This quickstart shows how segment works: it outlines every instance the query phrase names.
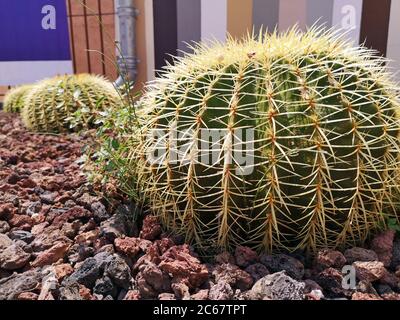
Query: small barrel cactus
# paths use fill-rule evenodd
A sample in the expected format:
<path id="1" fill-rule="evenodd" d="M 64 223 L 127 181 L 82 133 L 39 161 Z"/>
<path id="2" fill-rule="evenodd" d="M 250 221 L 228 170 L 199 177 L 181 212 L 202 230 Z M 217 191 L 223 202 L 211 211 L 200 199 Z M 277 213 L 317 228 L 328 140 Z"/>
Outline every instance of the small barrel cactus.
<path id="1" fill-rule="evenodd" d="M 125 140 L 123 150 L 147 205 L 159 216 L 166 227 L 183 236 L 201 249 L 221 248 L 228 249 L 240 244 L 268 251 L 305 249 L 311 251 L 324 247 L 337 247 L 363 242 L 374 230 L 385 224 L 384 212 L 397 217 L 392 208 L 394 203 L 393 196 L 398 191 L 399 157 L 399 103 L 396 89 L 385 69 L 385 60 L 366 48 L 354 47 L 335 33 L 321 29 L 313 28 L 304 33 L 295 28 L 284 34 L 267 34 L 238 41 L 231 39 L 224 44 L 215 43 L 212 47 L 199 46 L 192 55 L 177 59 L 175 65 L 169 66 L 162 77 L 150 85 L 139 105 L 147 113 L 142 119 L 141 134 Z"/>
<path id="2" fill-rule="evenodd" d="M 121 99 L 113 84 L 100 76 L 85 74 L 71 75 L 60 76 L 50 79 L 46 79 L 37 84 L 29 93 L 26 98 L 26 104 L 22 111 L 22 118 L 27 128 L 39 132 L 53 132 L 53 133 L 70 131 L 74 129 L 91 128 L 94 124 L 96 113 L 107 109 L 110 110 L 121 105 Z"/>
<path id="3" fill-rule="evenodd" d="M 11 89 L 7 92 L 4 99 L 3 108 L 5 112 L 15 113 L 19 113 L 24 106 L 25 102 L 25 98 L 29 91 L 32 89 L 33 85 L 21 85 L 23 86 L 18 86 Z"/>

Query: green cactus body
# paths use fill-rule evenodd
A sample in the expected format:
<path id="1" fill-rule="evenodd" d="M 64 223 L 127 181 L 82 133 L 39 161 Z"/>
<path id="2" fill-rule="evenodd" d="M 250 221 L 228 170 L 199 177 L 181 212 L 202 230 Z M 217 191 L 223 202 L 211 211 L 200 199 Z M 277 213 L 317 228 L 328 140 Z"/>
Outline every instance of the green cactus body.
<path id="1" fill-rule="evenodd" d="M 225 44 L 197 48 L 194 54 L 179 60 L 158 80 L 149 87 L 141 103 L 147 114 L 142 123 L 143 132 L 127 156 L 138 181 L 144 199 L 154 213 L 158 214 L 166 227 L 182 235 L 202 249 L 217 248 L 230 248 L 238 244 L 252 246 L 262 250 L 288 250 L 343 246 L 363 242 L 382 222 L 382 210 L 391 205 L 393 192 L 397 189 L 399 121 L 397 115 L 398 102 L 396 89 L 385 72 L 384 59 L 373 57 L 373 52 L 364 48 L 355 48 L 330 32 L 315 29 L 302 33 L 294 29 L 283 35 L 275 34 L 249 38 L 239 42 L 231 39 Z M 208 145 L 203 131 L 221 131 L 220 140 Z M 205 160 L 207 151 L 214 152 L 215 160 Z"/>
<path id="2" fill-rule="evenodd" d="M 3 108 L 5 112 L 15 113 L 19 113 L 22 109 L 24 106 L 25 102 L 25 98 L 29 91 L 32 89 L 33 85 L 22 85 L 24 86 L 19 86 L 11 89 L 7 92 L 4 99 Z"/>
<path id="3" fill-rule="evenodd" d="M 26 105 L 22 112 L 22 117 L 25 124 L 29 129 L 39 132 L 64 132 L 76 129 L 89 128 L 93 126 L 95 117 L 97 112 L 108 109 L 112 109 L 121 105 L 121 99 L 114 87 L 110 82 L 99 76 L 84 74 L 78 75 L 66 75 L 44 80 L 37 84 L 26 97 Z"/>

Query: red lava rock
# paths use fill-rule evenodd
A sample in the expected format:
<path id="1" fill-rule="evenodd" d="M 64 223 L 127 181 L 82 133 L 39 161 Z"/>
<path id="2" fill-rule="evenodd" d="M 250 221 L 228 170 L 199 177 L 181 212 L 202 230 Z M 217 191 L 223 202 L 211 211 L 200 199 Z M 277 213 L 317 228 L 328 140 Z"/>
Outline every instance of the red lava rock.
<path id="1" fill-rule="evenodd" d="M 6 150 L 2 150 L 2 153 L 1 158 L 5 161 L 6 165 L 16 165 L 18 163 L 19 157 L 15 154 Z"/>
<path id="2" fill-rule="evenodd" d="M 352 295 L 351 299 L 354 300 L 383 300 L 383 299 L 376 295 L 371 294 L 367 293 L 356 292 Z"/>
<path id="3" fill-rule="evenodd" d="M 92 218 L 90 218 L 90 219 L 87 223 L 82 226 L 81 227 L 79 231 L 82 232 L 86 232 L 94 230 L 97 228 L 97 225 L 94 219 Z"/>
<path id="4" fill-rule="evenodd" d="M 79 294 L 82 298 L 84 300 L 93 300 L 93 295 L 92 297 L 90 289 L 87 288 L 83 285 L 79 285 Z"/>
<path id="5" fill-rule="evenodd" d="M 10 229 L 10 228 L 9 224 L 5 221 L 0 220 L 0 233 L 4 234 L 8 232 Z"/>
<path id="6" fill-rule="evenodd" d="M 113 244 L 105 244 L 98 248 L 98 251 L 97 249 L 96 254 L 99 253 L 105 252 L 110 254 L 111 255 L 115 253 L 114 246 Z"/>
<path id="7" fill-rule="evenodd" d="M 61 242 L 57 243 L 46 251 L 40 253 L 32 263 L 31 262 L 32 267 L 42 267 L 46 265 L 50 265 L 65 257 L 66 253 L 67 253 L 69 248 L 70 248 L 70 244 L 69 244 Z"/>
<path id="8" fill-rule="evenodd" d="M 68 276 L 74 272 L 74 271 L 73 267 L 69 264 L 62 264 L 54 266 L 54 269 L 56 277 L 59 281 L 60 282 L 67 276 Z"/>
<path id="9" fill-rule="evenodd" d="M 186 281 L 185 280 L 177 279 L 171 285 L 171 287 L 176 297 L 182 300 L 186 300 L 190 299 L 190 290 L 188 285 Z"/>
<path id="10" fill-rule="evenodd" d="M 258 256 L 256 252 L 250 248 L 248 247 L 241 246 L 237 246 L 235 250 L 235 256 L 236 264 L 240 267 L 244 268 L 248 266 L 253 263 L 257 262 L 258 258 Z"/>
<path id="11" fill-rule="evenodd" d="M 359 247 L 352 247 L 354 248 L 347 249 L 344 254 L 345 257 L 348 264 L 352 264 L 353 262 L 360 261 L 378 261 L 378 257 L 377 255 L 374 251 Z"/>
<path id="12" fill-rule="evenodd" d="M 36 187 L 36 184 L 32 179 L 28 178 L 26 179 L 24 179 L 19 182 L 19 185 L 23 188 L 28 188 L 32 189 Z"/>
<path id="13" fill-rule="evenodd" d="M 235 264 L 235 260 L 234 256 L 230 253 L 226 251 L 225 252 L 219 253 L 215 258 L 215 262 L 219 264 L 224 264 L 226 263 Z"/>
<path id="14" fill-rule="evenodd" d="M 92 204 L 93 203 L 97 202 L 99 200 L 98 197 L 92 196 L 88 193 L 84 193 L 78 200 L 77 198 L 77 203 L 82 206 L 86 208 L 90 208 Z"/>
<path id="15" fill-rule="evenodd" d="M 117 238 L 114 240 L 114 244 L 117 252 L 119 252 L 131 257 L 135 257 L 140 251 L 140 239 L 136 238 L 131 238 L 128 237 L 124 238 Z"/>
<path id="16" fill-rule="evenodd" d="M 90 211 L 82 207 L 78 206 L 74 206 L 74 207 L 59 215 L 55 217 L 52 223 L 52 225 L 56 226 L 60 226 L 64 223 L 68 221 L 70 222 L 75 220 L 78 219 L 82 219 L 91 218 L 93 215 Z"/>
<path id="17" fill-rule="evenodd" d="M 30 216 L 24 215 L 16 215 L 18 214 L 12 216 L 12 218 L 8 220 L 9 225 L 13 228 L 17 227 L 21 227 L 26 225 L 30 228 L 33 224 L 32 218 Z"/>
<path id="18" fill-rule="evenodd" d="M 12 185 L 17 184 L 17 182 L 21 179 L 19 175 L 15 173 L 13 173 L 7 178 L 7 182 Z"/>
<path id="19" fill-rule="evenodd" d="M 217 283 L 222 281 L 229 284 L 233 289 L 237 288 L 243 291 L 250 289 L 254 282 L 252 276 L 235 265 L 229 264 L 223 264 L 217 266 L 212 273 L 215 278 L 215 282 Z"/>
<path id="20" fill-rule="evenodd" d="M 372 282 L 380 279 L 384 277 L 387 272 L 382 262 L 372 261 L 374 262 L 355 262 L 352 264 L 355 269 L 356 273 L 358 279 L 362 281 L 364 280 L 370 282 Z"/>
<path id="21" fill-rule="evenodd" d="M 260 263 L 256 263 L 251 265 L 250 265 L 244 270 L 249 274 L 250 274 L 255 282 L 269 274 L 269 273 L 268 269 L 262 264 Z"/>
<path id="22" fill-rule="evenodd" d="M 33 224 L 35 225 L 45 222 L 46 217 L 44 216 L 46 215 L 40 214 L 33 214 L 31 217 Z"/>
<path id="23" fill-rule="evenodd" d="M 105 237 L 100 237 L 94 242 L 93 247 L 96 251 L 101 252 L 99 251 L 103 249 L 102 248 L 106 247 L 105 251 L 106 250 L 110 252 L 114 253 L 114 247 L 111 243 L 111 241 Z"/>
<path id="24" fill-rule="evenodd" d="M 209 291 L 209 299 L 212 300 L 229 300 L 233 299 L 234 293 L 231 287 L 228 283 L 221 281 L 211 287 Z"/>
<path id="25" fill-rule="evenodd" d="M 342 268 L 346 263 L 346 259 L 344 255 L 340 252 L 335 250 L 325 249 L 326 250 L 322 250 L 318 251 L 316 258 L 316 263 L 318 267 L 322 269 L 322 270 L 330 267 L 337 268 Z"/>
<path id="26" fill-rule="evenodd" d="M 208 276 L 208 271 L 205 265 L 201 264 L 199 260 L 191 255 L 188 245 L 184 245 L 180 246 L 176 246 L 172 247 L 166 252 L 161 256 L 161 261 L 159 265 L 160 269 L 170 274 L 174 277 L 182 279 L 187 278 L 190 287 L 195 288 L 201 285 L 207 280 Z"/>
<path id="27" fill-rule="evenodd" d="M 176 300 L 175 295 L 171 293 L 161 293 L 160 295 L 159 293 L 158 300 Z"/>
<path id="28" fill-rule="evenodd" d="M 305 294 L 305 299 L 308 300 L 318 301 L 322 299 L 321 298 L 325 297 L 324 296 L 322 292 L 323 291 L 318 290 L 314 290 L 310 292 Z"/>
<path id="29" fill-rule="evenodd" d="M 84 244 L 91 245 L 98 239 L 100 230 L 97 227 L 97 229 L 83 233 L 80 234 L 75 237 L 75 242 L 79 244 Z"/>
<path id="30" fill-rule="evenodd" d="M 32 249 L 36 252 L 41 252 L 46 250 L 50 248 L 57 242 L 71 243 L 72 241 L 63 235 L 59 229 L 53 226 L 46 227 L 46 224 L 41 225 L 43 226 L 38 225 L 34 227 L 38 227 L 35 233 L 31 232 L 36 236 L 34 240 L 31 244 Z"/>
<path id="31" fill-rule="evenodd" d="M 25 252 L 20 246 L 14 243 L 13 244 L 6 248 L 1 250 L 0 253 L 0 268 L 7 270 L 16 270 L 22 268 L 27 264 L 30 259 L 31 255 L 30 254 Z"/>
<path id="32" fill-rule="evenodd" d="M 143 223 L 142 229 L 139 236 L 143 239 L 150 240 L 150 241 L 154 240 L 161 234 L 162 230 L 161 226 L 158 221 L 158 219 L 154 216 L 149 215 L 144 218 Z"/>
<path id="33" fill-rule="evenodd" d="M 155 243 L 158 248 L 160 255 L 164 254 L 167 250 L 174 246 L 175 244 L 171 238 L 163 238 L 160 240 L 156 240 Z M 143 241 L 142 239 L 141 241 Z"/>
<path id="34" fill-rule="evenodd" d="M 169 277 L 167 273 L 161 270 L 158 266 L 153 263 L 148 263 L 141 266 L 140 271 L 137 276 L 136 280 L 139 291 L 142 297 L 147 298 L 153 298 L 157 297 L 159 293 L 170 291 L 171 287 L 171 282 Z"/>
<path id="35" fill-rule="evenodd" d="M 318 290 L 322 292 L 323 290 L 320 285 L 316 282 L 310 279 L 306 279 L 305 281 L 304 279 L 305 287 L 304 292 L 306 293 L 310 293 L 310 292 Z"/>
<path id="36" fill-rule="evenodd" d="M 371 249 L 376 252 L 377 256 L 378 254 L 379 261 L 383 262 L 384 266 L 386 267 L 390 266 L 392 257 L 393 243 L 395 234 L 395 230 L 388 230 L 378 235 L 372 240 L 371 245 Z"/>
<path id="37" fill-rule="evenodd" d="M 63 235 L 71 239 L 75 238 L 77 235 L 82 225 L 82 223 L 78 220 L 77 220 L 70 223 L 66 222 L 62 225 L 61 232 Z"/>
<path id="38" fill-rule="evenodd" d="M 39 234 L 43 233 L 46 228 L 47 226 L 48 228 L 48 223 L 46 222 L 42 222 L 38 224 L 33 226 L 31 230 L 31 233 L 35 236 L 39 235 Z"/>
<path id="39" fill-rule="evenodd" d="M 207 289 L 204 289 L 200 290 L 196 293 L 192 295 L 191 296 L 191 300 L 207 300 L 209 295 L 209 290 Z"/>
<path id="40" fill-rule="evenodd" d="M 9 203 L 3 203 L 5 204 L 0 204 L 0 219 L 4 220 L 8 220 L 13 216 L 15 212 L 15 208 L 14 208 L 13 204 Z"/>
<path id="41" fill-rule="evenodd" d="M 400 300 L 400 294 L 398 293 L 387 293 L 380 296 L 384 299 L 382 300 L 398 300 L 396 301 Z"/>
<path id="42" fill-rule="evenodd" d="M 71 200 L 71 196 L 68 194 L 62 194 L 58 196 L 55 200 L 56 203 L 61 203 L 65 204 L 68 200 Z M 54 189 L 57 190 L 59 189 Z"/>
<path id="43" fill-rule="evenodd" d="M 395 289 L 399 289 L 400 287 L 400 279 L 394 274 L 387 271 L 386 271 L 384 275 L 380 280 L 380 283 L 383 284 L 389 285 L 391 288 Z"/>
<path id="44" fill-rule="evenodd" d="M 140 257 L 135 264 L 133 270 L 138 270 L 142 264 L 153 263 L 157 265 L 161 262 L 161 259 L 159 250 L 157 245 L 155 244 L 151 244 L 146 251 L 146 254 Z"/>
<path id="45" fill-rule="evenodd" d="M 140 300 L 141 298 L 140 292 L 137 290 L 129 290 L 125 296 L 123 300 Z"/>
<path id="46" fill-rule="evenodd" d="M 318 274 L 315 279 L 315 282 L 319 285 L 325 290 L 338 294 L 343 292 L 342 283 L 343 279 L 343 275 L 337 270 L 333 268 L 327 268 Z"/>
<path id="47" fill-rule="evenodd" d="M 38 300 L 39 295 L 35 293 L 31 292 L 23 292 L 18 295 L 17 300 L 31 301 Z"/>
<path id="48" fill-rule="evenodd" d="M 40 214 L 47 215 L 49 211 L 51 208 L 51 206 L 47 205 L 42 205 L 42 207 L 39 213 Z"/>

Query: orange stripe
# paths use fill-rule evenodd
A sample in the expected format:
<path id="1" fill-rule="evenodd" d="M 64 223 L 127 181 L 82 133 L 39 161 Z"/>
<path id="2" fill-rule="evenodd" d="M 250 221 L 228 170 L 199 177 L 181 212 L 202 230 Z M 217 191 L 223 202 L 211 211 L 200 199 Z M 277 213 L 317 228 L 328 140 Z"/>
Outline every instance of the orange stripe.
<path id="1" fill-rule="evenodd" d="M 252 15 L 253 7 L 253 0 L 228 0 L 227 5 L 227 30 L 230 35 L 236 38 L 240 38 L 247 34 L 247 32 L 252 30 L 253 26 L 253 13 Z"/>
<path id="2" fill-rule="evenodd" d="M 137 59 L 140 61 L 137 65 L 137 73 L 138 71 L 136 82 L 134 89 L 138 91 L 142 89 L 144 84 L 147 80 L 147 60 L 146 43 L 145 18 L 146 20 L 145 13 L 145 0 L 135 0 L 135 6 L 139 13 L 141 13 L 137 16 L 136 25 L 136 41 Z"/>

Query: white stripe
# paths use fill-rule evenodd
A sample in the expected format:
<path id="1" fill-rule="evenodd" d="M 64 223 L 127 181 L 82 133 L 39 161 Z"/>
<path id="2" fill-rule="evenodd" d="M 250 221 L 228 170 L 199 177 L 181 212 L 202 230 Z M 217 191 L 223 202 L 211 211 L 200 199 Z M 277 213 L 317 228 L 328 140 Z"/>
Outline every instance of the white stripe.
<path id="1" fill-rule="evenodd" d="M 155 77 L 155 61 L 154 38 L 154 28 L 153 5 L 153 0 L 144 0 L 145 10 L 145 31 L 146 51 L 147 57 L 146 55 L 147 65 L 147 81 L 152 81 Z"/>
<path id="2" fill-rule="evenodd" d="M 400 37 L 398 36 L 400 28 L 400 1 L 396 0 L 392 0 L 391 7 L 389 29 L 387 48 L 387 57 L 392 60 L 388 65 L 392 72 L 396 72 L 396 80 L 400 82 L 400 41 Z"/>
<path id="3" fill-rule="evenodd" d="M 354 42 L 355 45 L 358 45 L 360 37 L 361 22 L 362 14 L 362 8 L 363 0 L 334 0 L 333 13 L 332 25 L 336 28 L 340 29 L 347 33 L 347 37 Z"/>
<path id="4" fill-rule="evenodd" d="M 73 74 L 73 68 L 72 61 L 15 61 L 10 62 L 0 62 L 0 85 L 18 85 L 28 83 L 33 83 L 33 82 L 58 75 L 69 74 Z"/>
<path id="5" fill-rule="evenodd" d="M 215 39 L 223 42 L 226 40 L 227 26 L 227 0 L 201 0 L 201 38 L 203 42 L 207 42 Z"/>

